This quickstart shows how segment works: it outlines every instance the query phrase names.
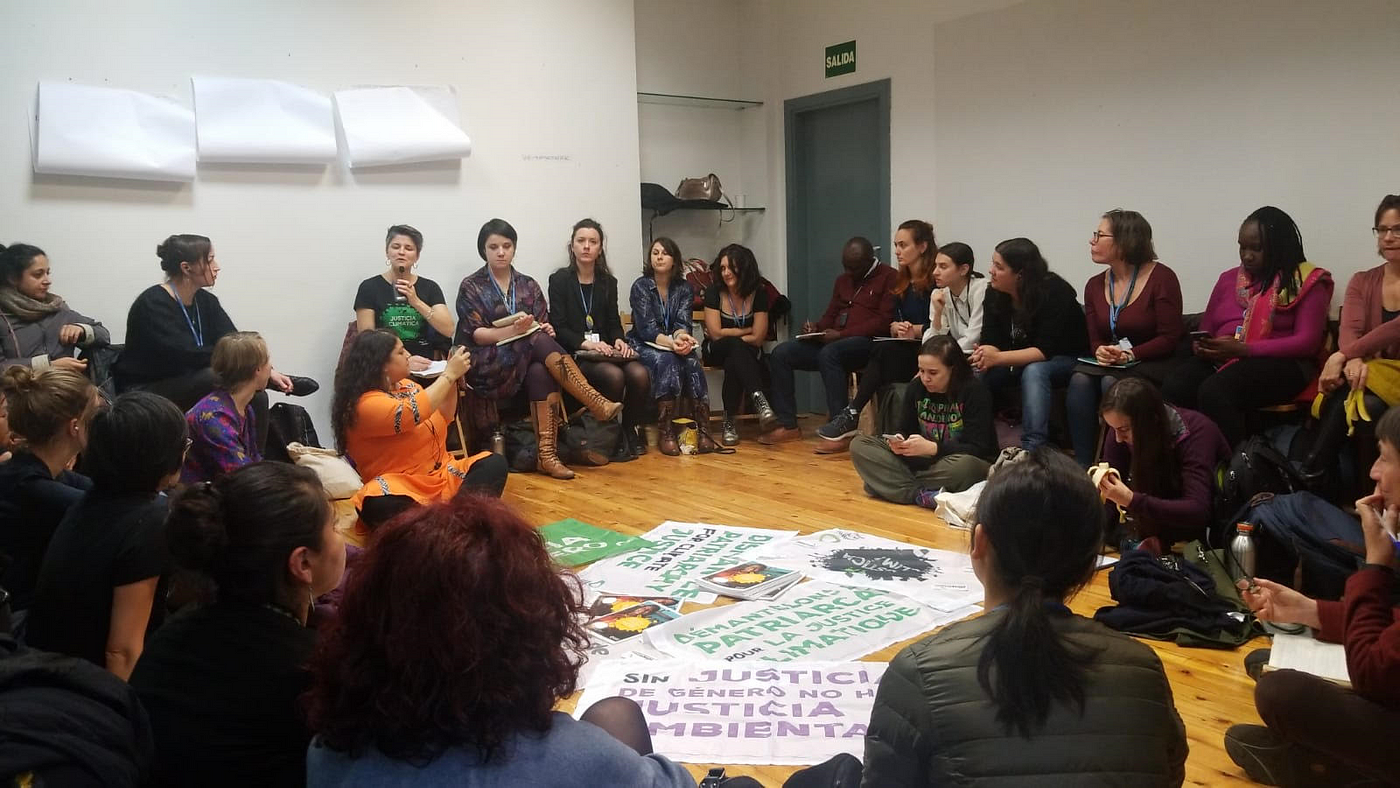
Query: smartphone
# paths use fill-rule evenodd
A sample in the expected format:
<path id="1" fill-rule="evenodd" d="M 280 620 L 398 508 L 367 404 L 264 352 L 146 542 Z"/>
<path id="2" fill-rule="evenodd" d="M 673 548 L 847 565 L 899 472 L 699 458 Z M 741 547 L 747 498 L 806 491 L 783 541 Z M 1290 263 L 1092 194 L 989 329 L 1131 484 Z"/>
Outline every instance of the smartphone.
<path id="1" fill-rule="evenodd" d="M 901 434 L 896 433 L 894 434 L 883 434 L 881 437 L 888 442 L 902 442 L 907 439 Z"/>
<path id="2" fill-rule="evenodd" d="M 1200 341 L 1211 338 L 1212 336 L 1208 331 L 1193 331 L 1188 335 L 1193 342 Z"/>

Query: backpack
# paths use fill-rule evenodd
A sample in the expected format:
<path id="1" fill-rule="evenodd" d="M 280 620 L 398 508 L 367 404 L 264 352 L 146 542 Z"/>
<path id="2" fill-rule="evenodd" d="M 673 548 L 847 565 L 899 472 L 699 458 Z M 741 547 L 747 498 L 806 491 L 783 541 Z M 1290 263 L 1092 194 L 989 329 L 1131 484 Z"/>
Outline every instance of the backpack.
<path id="1" fill-rule="evenodd" d="M 1258 496 L 1239 519 L 1254 524 L 1255 574 L 1297 590 L 1313 599 L 1338 599 L 1342 596 L 1347 578 L 1364 564 L 1364 536 L 1358 520 L 1310 492 L 1299 492 L 1294 494 Z M 1228 535 L 1233 536 L 1233 524 Z"/>
<path id="2" fill-rule="evenodd" d="M 1252 436 L 1237 446 L 1228 459 L 1217 472 L 1213 512 L 1216 520 L 1209 527 L 1207 538 L 1211 546 L 1222 547 L 1233 533 L 1235 525 L 1257 496 L 1263 493 L 1286 494 L 1305 489 L 1305 484 L 1286 456 L 1267 434 Z"/>
<path id="3" fill-rule="evenodd" d="M 271 405 L 268 415 L 269 422 L 268 433 L 264 455 L 266 459 L 287 462 L 294 462 L 287 450 L 289 443 L 299 443 L 303 446 L 321 448 L 314 425 L 306 409 L 299 405 L 282 402 Z"/>
<path id="4" fill-rule="evenodd" d="M 841 753 L 820 764 L 808 767 L 792 774 L 782 788 L 859 788 L 863 774 L 863 765 L 859 759 L 847 753 Z"/>

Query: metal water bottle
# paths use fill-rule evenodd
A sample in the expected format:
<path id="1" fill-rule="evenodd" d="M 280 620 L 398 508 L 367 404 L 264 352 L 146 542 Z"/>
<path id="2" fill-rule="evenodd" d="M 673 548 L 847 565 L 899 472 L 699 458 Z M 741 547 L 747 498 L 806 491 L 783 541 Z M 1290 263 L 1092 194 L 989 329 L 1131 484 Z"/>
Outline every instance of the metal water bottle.
<path id="1" fill-rule="evenodd" d="M 495 454 L 502 456 L 505 454 L 505 443 L 503 433 L 499 428 L 492 432 L 491 441 L 491 451 Z"/>
<path id="2" fill-rule="evenodd" d="M 1237 581 L 1243 579 L 1251 582 L 1256 572 L 1256 558 L 1254 538 L 1253 533 L 1254 525 L 1247 522 L 1239 522 L 1236 527 L 1236 534 L 1232 539 L 1229 546 L 1229 550 L 1232 561 L 1230 568 L 1231 576 Z"/>

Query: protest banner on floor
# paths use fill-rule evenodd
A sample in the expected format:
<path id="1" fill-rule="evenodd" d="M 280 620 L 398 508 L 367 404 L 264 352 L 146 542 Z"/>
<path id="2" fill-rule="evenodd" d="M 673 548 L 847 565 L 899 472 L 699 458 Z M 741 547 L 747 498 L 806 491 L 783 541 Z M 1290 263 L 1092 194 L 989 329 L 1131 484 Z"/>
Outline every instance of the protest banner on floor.
<path id="1" fill-rule="evenodd" d="M 852 587 L 816 581 L 796 585 L 781 602 L 752 601 L 700 611 L 647 630 L 644 638 L 652 648 L 675 657 L 733 662 L 751 661 L 844 660 L 863 656 L 975 612 L 975 606 L 946 614 L 908 598 L 881 589 Z"/>
<path id="2" fill-rule="evenodd" d="M 598 561 L 581 572 L 579 576 L 590 590 L 624 594 L 663 595 L 701 603 L 713 603 L 716 594 L 701 591 L 693 583 L 693 579 L 733 566 L 746 558 L 792 537 L 795 532 L 721 525 L 667 521 L 640 537 L 651 544 L 625 554 Z"/>
<path id="3" fill-rule="evenodd" d="M 970 558 L 966 554 L 916 546 L 851 530 L 833 529 L 794 538 L 774 545 L 757 558 L 778 566 L 803 572 L 813 579 L 851 586 L 883 589 L 909 597 L 948 614 L 983 601 L 983 589 L 972 570 Z"/>
<path id="4" fill-rule="evenodd" d="M 554 560 L 561 565 L 569 567 L 579 566 L 597 560 L 649 545 L 646 540 L 598 527 L 570 518 L 540 526 L 538 531 L 545 542 L 547 551 Z"/>
<path id="5" fill-rule="evenodd" d="M 878 683 L 887 666 L 884 662 L 793 662 L 778 668 L 683 660 L 604 662 L 590 677 L 577 707 L 577 715 L 599 700 L 614 696 L 630 697 L 640 705 L 648 725 L 654 750 L 674 760 L 703 763 L 801 765 L 819 763 L 843 752 L 862 758 L 865 736 Z"/>

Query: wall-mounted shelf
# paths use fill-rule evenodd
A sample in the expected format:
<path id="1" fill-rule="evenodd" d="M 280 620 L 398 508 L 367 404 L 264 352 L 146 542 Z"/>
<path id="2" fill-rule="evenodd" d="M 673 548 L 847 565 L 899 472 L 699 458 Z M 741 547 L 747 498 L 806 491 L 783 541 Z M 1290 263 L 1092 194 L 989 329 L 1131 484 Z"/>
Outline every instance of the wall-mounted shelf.
<path id="1" fill-rule="evenodd" d="M 703 108 L 735 110 L 740 110 L 762 106 L 763 101 L 757 101 L 660 93 L 638 92 L 637 99 L 639 104 L 649 104 Z"/>

